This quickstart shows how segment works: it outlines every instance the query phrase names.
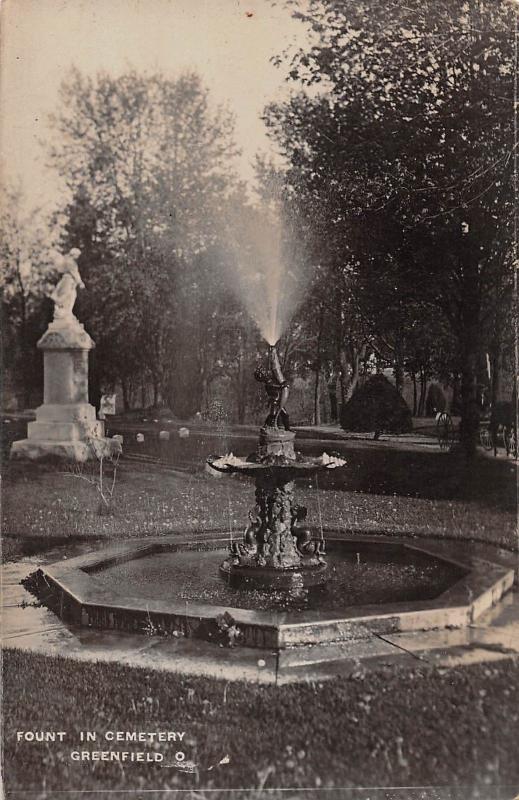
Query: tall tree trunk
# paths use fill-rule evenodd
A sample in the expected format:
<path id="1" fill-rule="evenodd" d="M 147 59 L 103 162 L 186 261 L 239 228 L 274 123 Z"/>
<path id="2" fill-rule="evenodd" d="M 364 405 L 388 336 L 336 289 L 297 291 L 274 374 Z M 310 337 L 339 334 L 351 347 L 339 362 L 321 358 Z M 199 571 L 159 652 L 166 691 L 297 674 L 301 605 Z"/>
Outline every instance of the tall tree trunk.
<path id="1" fill-rule="evenodd" d="M 238 424 L 244 424 L 246 415 L 246 393 L 245 388 L 246 378 L 244 366 L 245 360 L 245 350 L 246 346 L 241 335 L 238 335 L 238 339 L 237 343 L 238 347 L 238 356 L 236 378 L 236 390 L 237 388 L 236 400 L 237 418 Z"/>
<path id="2" fill-rule="evenodd" d="M 396 338 L 394 356 L 395 356 L 394 365 L 394 371 L 395 383 L 397 391 L 402 395 L 404 383 L 404 375 L 403 352 L 401 337 L 398 333 Z"/>
<path id="3" fill-rule="evenodd" d="M 466 458 L 470 460 L 476 456 L 480 416 L 480 408 L 478 394 L 478 361 L 480 349 L 480 290 L 478 264 L 478 253 L 473 251 L 470 240 L 471 225 L 468 225 L 466 236 L 461 236 L 460 249 L 461 271 L 463 278 L 463 284 L 461 288 L 462 307 L 461 312 L 461 398 L 462 402 L 460 432 L 460 439 Z"/>
<path id="4" fill-rule="evenodd" d="M 341 389 L 341 406 L 345 405 L 351 398 L 359 382 L 360 376 L 360 369 L 361 363 L 365 356 L 366 348 L 364 345 L 358 348 L 354 344 L 350 344 L 350 358 L 346 352 L 346 348 L 341 349 L 340 383 Z"/>
<path id="5" fill-rule="evenodd" d="M 209 406 L 209 388 L 210 382 L 208 376 L 204 371 L 201 382 L 201 408 L 198 410 L 204 413 L 207 413 Z"/>
<path id="6" fill-rule="evenodd" d="M 360 376 L 360 365 L 364 355 L 365 347 L 361 347 L 360 350 L 353 346 L 352 371 L 348 387 L 347 386 L 346 400 L 347 402 L 351 398 L 358 384 Z"/>
<path id="7" fill-rule="evenodd" d="M 121 383 L 123 403 L 123 408 L 125 412 L 130 410 L 131 406 L 130 399 L 130 392 L 128 382 L 126 378 L 121 378 Z"/>
<path id="8" fill-rule="evenodd" d="M 455 415 L 459 414 L 461 402 L 460 393 L 460 374 L 455 374 L 453 378 L 452 394 L 452 398 L 451 402 L 450 409 L 451 414 Z"/>
<path id="9" fill-rule="evenodd" d="M 338 418 L 338 412 L 337 393 L 335 379 L 332 386 L 329 382 L 328 388 L 328 392 L 330 407 L 330 422 L 336 422 Z"/>
<path id="10" fill-rule="evenodd" d="M 497 431 L 498 427 L 495 413 L 495 409 L 498 401 L 500 386 L 500 343 L 496 336 L 491 346 L 490 365 L 490 396 L 486 411 L 488 412 L 488 404 L 490 408 L 490 428 L 492 437 L 494 456 L 497 456 Z"/>
<path id="11" fill-rule="evenodd" d="M 420 393 L 418 407 L 418 416 L 423 417 L 425 414 L 426 397 L 427 385 L 427 374 L 425 368 L 421 366 L 420 371 Z"/>
<path id="12" fill-rule="evenodd" d="M 344 347 L 341 347 L 339 353 L 339 383 L 340 387 L 341 409 L 347 403 L 347 387 L 349 382 L 348 369 L 349 365 Z"/>
<path id="13" fill-rule="evenodd" d="M 319 314 L 319 324 L 316 345 L 315 373 L 314 394 L 314 425 L 321 425 L 321 383 L 320 379 L 321 375 L 321 346 L 324 321 L 324 307 L 321 306 Z"/>
<path id="14" fill-rule="evenodd" d="M 237 396 L 237 418 L 238 424 L 245 424 L 247 405 L 247 400 L 245 388 L 245 377 L 240 358 L 240 364 L 237 383 L 237 387 L 238 391 Z"/>
<path id="15" fill-rule="evenodd" d="M 154 407 L 158 407 L 160 400 L 160 381 L 158 377 L 154 375 L 153 382 L 153 403 Z"/>
<path id="16" fill-rule="evenodd" d="M 411 377 L 413 385 L 413 416 L 417 416 L 418 409 L 417 406 L 417 387 L 416 374 L 413 370 L 413 372 L 411 372 Z"/>
<path id="17" fill-rule="evenodd" d="M 467 458 L 472 459 L 476 453 L 477 437 L 479 426 L 480 413 L 477 390 L 478 386 L 477 379 L 477 351 L 467 343 L 463 357 L 463 364 L 461 378 L 461 388 L 462 416 L 460 428 L 460 440 Z"/>
<path id="18" fill-rule="evenodd" d="M 314 396 L 314 419 L 313 424 L 317 426 L 321 424 L 321 386 L 320 375 L 321 371 L 318 365 L 315 371 Z"/>
<path id="19" fill-rule="evenodd" d="M 31 355 L 28 340 L 28 326 L 27 295 L 22 277 L 20 259 L 18 256 L 16 262 L 16 277 L 20 292 L 19 294 L 20 308 L 20 336 L 21 344 L 20 348 L 21 354 L 21 376 L 23 383 L 22 389 L 24 408 L 30 407 L 31 395 Z"/>
<path id="20" fill-rule="evenodd" d="M 242 392 L 238 400 L 238 424 L 242 425 L 245 424 L 246 416 L 246 409 L 247 411 L 245 392 Z"/>

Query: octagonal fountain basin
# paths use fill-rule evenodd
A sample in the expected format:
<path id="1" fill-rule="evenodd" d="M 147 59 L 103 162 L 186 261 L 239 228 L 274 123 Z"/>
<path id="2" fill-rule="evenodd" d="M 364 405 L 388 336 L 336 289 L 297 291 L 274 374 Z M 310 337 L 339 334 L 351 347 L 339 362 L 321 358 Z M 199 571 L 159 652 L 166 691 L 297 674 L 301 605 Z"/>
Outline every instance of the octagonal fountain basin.
<path id="1" fill-rule="evenodd" d="M 280 588 L 242 579 L 237 587 L 220 568 L 228 553 L 229 536 L 197 541 L 168 536 L 115 545 L 91 554 L 44 567 L 28 579 L 29 587 L 62 618 L 83 626 L 179 636 L 197 636 L 220 643 L 273 648 L 360 638 L 366 635 L 467 625 L 496 602 L 513 585 L 513 571 L 498 565 L 461 557 L 459 546 L 420 541 L 383 536 L 352 536 L 342 532 L 327 533 L 326 582 L 307 586 L 295 570 L 290 586 Z"/>

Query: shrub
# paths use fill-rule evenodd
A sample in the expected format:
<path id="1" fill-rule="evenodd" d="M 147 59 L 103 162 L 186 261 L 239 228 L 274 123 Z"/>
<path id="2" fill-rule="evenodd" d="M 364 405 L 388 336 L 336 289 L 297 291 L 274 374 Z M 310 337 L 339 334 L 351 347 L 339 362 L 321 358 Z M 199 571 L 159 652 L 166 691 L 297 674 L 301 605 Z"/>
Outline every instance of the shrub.
<path id="1" fill-rule="evenodd" d="M 426 416 L 434 416 L 439 412 L 446 411 L 447 403 L 445 395 L 441 387 L 438 383 L 431 383 L 428 390 L 426 400 Z"/>
<path id="2" fill-rule="evenodd" d="M 412 431 L 412 418 L 411 411 L 402 397 L 392 383 L 382 375 L 378 374 L 370 377 L 362 386 L 357 388 L 352 397 L 343 407 L 341 411 L 341 425 L 343 429 L 353 431 L 374 431 L 376 439 L 383 432 L 399 434 Z"/>
<path id="3" fill-rule="evenodd" d="M 85 481 L 95 487 L 101 499 L 98 510 L 101 515 L 112 513 L 112 504 L 115 488 L 119 459 L 122 454 L 121 436 L 111 438 L 101 437 L 90 437 L 88 442 L 91 453 L 96 458 L 85 462 L 71 461 L 65 474 Z M 107 465 L 111 470 L 111 475 L 108 474 Z"/>

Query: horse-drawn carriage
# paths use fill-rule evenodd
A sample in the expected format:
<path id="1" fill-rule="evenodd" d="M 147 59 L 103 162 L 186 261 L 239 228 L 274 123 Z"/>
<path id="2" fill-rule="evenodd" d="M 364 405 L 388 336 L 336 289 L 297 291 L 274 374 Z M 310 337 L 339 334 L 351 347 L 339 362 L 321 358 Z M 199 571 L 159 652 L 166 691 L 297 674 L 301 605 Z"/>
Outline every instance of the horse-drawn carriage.
<path id="1" fill-rule="evenodd" d="M 514 403 L 508 401 L 498 401 L 489 412 L 481 417 L 479 431 L 479 441 L 484 450 L 497 452 L 498 448 L 503 447 L 507 455 L 516 458 L 518 453 L 517 440 L 517 434 Z M 449 413 L 443 411 L 436 416 L 436 434 L 441 450 L 449 450 L 459 439 L 459 430 Z"/>

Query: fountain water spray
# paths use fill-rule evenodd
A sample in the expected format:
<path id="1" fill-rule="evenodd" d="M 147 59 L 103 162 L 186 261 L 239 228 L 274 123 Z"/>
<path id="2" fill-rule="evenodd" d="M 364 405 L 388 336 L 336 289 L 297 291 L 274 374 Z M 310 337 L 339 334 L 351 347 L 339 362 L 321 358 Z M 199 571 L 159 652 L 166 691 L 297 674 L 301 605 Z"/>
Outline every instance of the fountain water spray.
<path id="1" fill-rule="evenodd" d="M 291 234 L 290 225 L 250 210 L 246 216 L 242 216 L 233 221 L 229 228 L 229 258 L 226 264 L 227 280 L 230 287 L 255 322 L 261 334 L 269 345 L 274 346 L 283 333 L 300 301 L 308 279 L 306 263 L 300 248 Z"/>

